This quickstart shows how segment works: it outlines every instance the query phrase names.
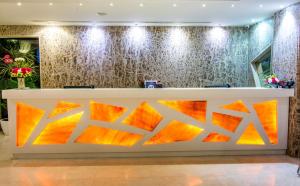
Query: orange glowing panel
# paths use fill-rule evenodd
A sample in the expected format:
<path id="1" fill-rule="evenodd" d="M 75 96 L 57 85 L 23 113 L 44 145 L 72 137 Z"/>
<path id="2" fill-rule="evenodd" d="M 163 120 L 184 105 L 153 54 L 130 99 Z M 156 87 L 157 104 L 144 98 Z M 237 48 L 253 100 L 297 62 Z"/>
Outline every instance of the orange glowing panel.
<path id="1" fill-rule="evenodd" d="M 237 144 L 242 145 L 263 145 L 265 144 L 263 140 L 260 135 L 255 128 L 254 124 L 252 123 L 251 122 L 244 132 L 240 138 L 237 142 Z"/>
<path id="2" fill-rule="evenodd" d="M 153 108 L 146 102 L 143 102 L 138 108 L 129 115 L 129 117 L 124 120 L 123 123 L 139 128 L 149 131 L 153 131 L 163 118 L 159 112 L 158 112 Z"/>
<path id="3" fill-rule="evenodd" d="M 36 145 L 40 145 L 59 144 L 63 144 L 67 143 L 68 140 L 76 126 L 79 122 L 84 112 L 80 112 L 82 113 L 75 114 L 61 119 L 48 124 L 47 125 L 46 127 L 40 134 L 36 139 L 33 144 Z"/>
<path id="4" fill-rule="evenodd" d="M 278 130 L 277 111 L 277 100 L 274 100 L 270 101 L 254 104 L 254 109 L 255 109 L 259 119 L 268 137 L 271 144 L 278 144 Z"/>
<path id="5" fill-rule="evenodd" d="M 110 145 L 115 146 L 124 146 L 129 147 L 135 145 L 139 140 L 143 138 L 143 136 L 138 134 L 131 133 L 117 130 L 110 129 L 97 126 L 89 125 L 83 132 L 75 141 L 75 143 L 88 144 Z"/>
<path id="6" fill-rule="evenodd" d="M 243 118 L 234 116 L 226 115 L 227 114 L 215 113 L 214 111 L 213 116 L 213 124 L 221 127 L 232 132 L 235 132 L 237 128 L 241 122 Z"/>
<path id="7" fill-rule="evenodd" d="M 185 114 L 201 122 L 205 122 L 206 120 L 206 112 L 207 102 L 205 101 L 172 101 L 160 100 L 159 103 L 164 105 L 177 111 Z"/>
<path id="8" fill-rule="evenodd" d="M 228 142 L 230 139 L 230 137 L 220 134 L 213 132 L 209 134 L 203 141 L 204 142 Z"/>
<path id="9" fill-rule="evenodd" d="M 227 105 L 223 106 L 224 109 L 236 111 L 241 112 L 250 113 L 250 112 L 247 107 L 242 100 L 239 100 L 235 102 Z"/>
<path id="10" fill-rule="evenodd" d="M 154 136 L 151 139 L 144 143 L 144 145 L 149 145 L 162 144 L 171 143 L 175 142 L 188 141 L 192 140 L 202 132 L 205 130 L 195 126 L 187 124 L 175 120 L 171 122 L 163 129 Z"/>
<path id="11" fill-rule="evenodd" d="M 95 120 L 107 122 L 115 122 L 125 111 L 126 113 L 126 108 L 109 105 L 95 102 L 91 100 L 90 105 L 90 109 L 91 113 L 90 118 L 93 120 Z"/>
<path id="12" fill-rule="evenodd" d="M 55 108 L 48 117 L 48 118 L 52 118 L 56 116 L 67 112 L 76 108 L 78 108 L 82 105 L 74 103 L 73 103 L 62 101 L 60 101 L 56 106 Z"/>
<path id="13" fill-rule="evenodd" d="M 33 107 L 26 104 L 21 103 L 17 103 L 16 106 L 16 111 L 17 109 L 16 116 L 17 123 L 16 140 L 16 146 L 19 147 L 23 147 L 26 143 L 28 139 L 37 125 L 38 125 L 40 121 L 44 115 L 45 112 L 43 110 L 36 108 Z"/>

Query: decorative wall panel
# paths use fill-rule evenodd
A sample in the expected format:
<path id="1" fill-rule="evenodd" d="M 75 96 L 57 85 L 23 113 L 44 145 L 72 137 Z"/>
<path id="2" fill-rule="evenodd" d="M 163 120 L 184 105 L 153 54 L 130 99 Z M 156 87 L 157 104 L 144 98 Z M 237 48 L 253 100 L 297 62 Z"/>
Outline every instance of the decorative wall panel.
<path id="1" fill-rule="evenodd" d="M 115 122 L 127 109 L 122 107 L 110 105 L 99 103 L 92 101 L 90 102 L 91 118 L 93 120 L 95 120 L 107 122 Z"/>
<path id="2" fill-rule="evenodd" d="M 217 142 L 215 143 L 224 142 L 228 142 L 230 139 L 231 138 L 225 135 L 219 134 L 215 132 L 213 132 L 211 133 L 204 139 L 203 138 L 203 142 Z"/>
<path id="3" fill-rule="evenodd" d="M 143 81 L 153 79 L 161 80 L 165 87 L 202 87 L 207 85 L 228 83 L 239 88 L 248 86 L 248 27 L 226 27 L 222 28 L 204 27 L 107 27 L 96 28 L 81 26 L 55 27 L 29 26 L 0 26 L 0 36 L 40 36 L 41 66 L 41 84 L 43 88 L 61 88 L 66 85 L 95 85 L 95 87 L 115 88 L 130 87 L 130 88 L 143 86 Z"/>
<path id="4" fill-rule="evenodd" d="M 142 135 L 116 130 L 110 129 L 92 125 L 89 125 L 83 132 L 75 141 L 75 143 L 88 144 L 108 145 L 119 146 L 127 146 L 129 147 L 134 145 L 143 137 Z"/>
<path id="5" fill-rule="evenodd" d="M 229 110 L 231 110 L 241 112 L 250 113 L 250 112 L 247 107 L 242 100 L 239 100 L 235 102 L 227 105 L 224 105 L 222 108 Z"/>
<path id="6" fill-rule="evenodd" d="M 205 122 L 206 120 L 206 112 L 207 102 L 205 101 L 172 101 L 160 100 L 158 102 L 179 112 L 181 112 L 201 122 Z"/>
<path id="7" fill-rule="evenodd" d="M 234 132 L 236 132 L 235 131 L 241 122 L 243 118 L 229 115 L 225 114 L 224 114 L 213 112 L 212 121 L 213 124 L 221 127 L 229 131 Z"/>
<path id="8" fill-rule="evenodd" d="M 16 138 L 17 136 L 16 142 L 16 146 L 21 147 L 25 145 L 32 132 L 33 132 L 36 126 L 37 126 L 44 115 L 45 112 L 42 110 L 23 103 L 17 103 L 16 109 L 17 113 L 16 122 L 17 126 L 16 133 L 17 131 Z"/>
<path id="9" fill-rule="evenodd" d="M 200 134 L 200 133 L 204 130 L 195 126 L 183 123 L 179 121 L 173 120 L 175 121 L 172 121 L 163 129 L 145 143 L 145 145 L 150 145 L 161 144 L 172 143 L 177 142 L 190 141 Z"/>
<path id="10" fill-rule="evenodd" d="M 50 113 L 49 118 L 52 118 L 56 116 L 67 112 L 80 107 L 80 104 L 73 103 L 69 102 L 60 101 L 59 104 L 58 102 L 54 110 Z"/>
<path id="11" fill-rule="evenodd" d="M 237 144 L 242 145 L 264 145 L 265 143 L 256 129 L 253 123 L 250 123 L 242 135 L 237 142 Z"/>

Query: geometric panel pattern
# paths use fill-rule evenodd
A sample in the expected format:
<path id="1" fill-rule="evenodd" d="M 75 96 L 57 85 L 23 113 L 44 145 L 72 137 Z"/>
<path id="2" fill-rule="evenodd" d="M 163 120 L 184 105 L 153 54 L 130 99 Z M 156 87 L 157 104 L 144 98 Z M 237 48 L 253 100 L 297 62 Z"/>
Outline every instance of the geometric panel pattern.
<path id="1" fill-rule="evenodd" d="M 237 142 L 238 145 L 263 145 L 265 144 L 263 140 L 258 132 L 255 128 L 254 124 L 252 123 L 250 123 Z"/>
<path id="2" fill-rule="evenodd" d="M 204 140 L 203 138 L 203 142 L 228 142 L 230 139 L 231 138 L 225 135 L 220 134 L 215 132 L 210 133 Z"/>
<path id="3" fill-rule="evenodd" d="M 158 112 L 146 102 L 144 102 L 129 115 L 123 122 L 125 124 L 149 131 L 153 131 L 157 126 L 163 118 L 161 114 Z"/>
<path id="4" fill-rule="evenodd" d="M 75 143 L 88 144 L 108 145 L 121 146 L 125 146 L 129 147 L 135 145 L 139 140 L 143 138 L 143 136 L 142 135 L 116 130 L 110 129 L 97 126 L 89 125 L 83 132 L 75 141 Z"/>
<path id="5" fill-rule="evenodd" d="M 207 101 L 172 101 L 160 100 L 158 101 L 161 105 L 162 104 L 177 111 L 185 114 L 201 122 L 205 122 L 206 120 L 206 113 Z"/>
<path id="6" fill-rule="evenodd" d="M 16 106 L 16 146 L 19 147 L 23 147 L 26 143 L 28 139 L 37 125 L 38 125 L 44 114 L 46 112 L 42 110 L 41 109 L 35 108 L 26 104 L 21 103 L 17 103 Z"/>
<path id="7" fill-rule="evenodd" d="M 107 122 L 115 122 L 122 114 L 126 112 L 126 109 L 122 107 L 115 106 L 99 103 L 97 103 L 93 101 L 91 101 L 90 104 L 90 111 L 91 117 L 90 115 L 91 120 L 95 120 Z"/>
<path id="8" fill-rule="evenodd" d="M 235 132 L 237 128 L 241 122 L 243 118 L 229 115 L 218 113 L 213 112 L 212 120 L 213 124 L 221 127 L 232 132 Z"/>
<path id="9" fill-rule="evenodd" d="M 130 147 L 136 145 L 145 135 L 147 139 L 144 143 L 145 148 L 150 145 L 167 144 L 178 142 L 187 142 L 191 141 L 201 134 L 205 130 L 196 124 L 192 125 L 176 120 L 177 114 L 167 114 L 165 118 L 153 107 L 145 101 L 125 117 L 126 118 L 121 122 L 129 126 L 118 124 L 114 125 L 115 129 L 98 126 L 99 125 L 107 125 L 107 123 L 100 123 L 97 125 L 88 125 L 83 131 L 75 130 L 78 132 L 72 137 L 77 137 L 73 142 L 77 144 L 92 144 L 118 146 Z M 81 112 L 64 117 L 64 113 L 83 106 L 79 104 L 63 101 L 59 101 L 49 116 L 45 116 L 46 111 L 31 106 L 23 103 L 16 103 L 16 146 L 20 148 L 24 146 L 43 117 L 48 117 L 43 120 L 45 125 L 41 133 L 36 135 L 32 144 L 37 145 L 43 145 L 66 144 L 82 119 L 85 125 L 92 121 L 100 121 L 114 123 L 128 110 L 123 107 L 100 103 L 93 101 L 85 102 Z M 236 132 L 240 126 L 244 116 L 234 116 L 222 113 L 212 112 L 212 125 L 203 125 L 208 135 L 199 140 L 199 143 L 211 143 L 211 144 L 228 142 L 236 135 L 240 136 L 236 143 L 239 145 L 264 145 L 265 142 L 256 128 L 254 123 L 247 123 L 243 122 L 243 125 L 248 124 L 242 134 Z M 235 111 L 249 113 L 249 116 L 258 118 L 271 144 L 278 144 L 278 121 L 277 100 L 268 101 L 252 104 L 255 112 L 251 113 L 242 100 L 238 100 L 221 108 Z M 159 107 L 164 112 L 170 109 L 173 109 L 191 117 L 196 123 L 205 121 L 207 112 L 207 101 L 170 101 L 161 100 L 157 101 L 167 107 Z M 142 129 L 148 132 L 143 135 L 138 132 L 129 132 L 132 127 Z M 233 133 L 227 135 L 217 132 L 217 126 Z M 160 130 L 156 130 L 163 119 L 170 121 L 166 126 L 160 127 Z M 50 122 L 44 122 L 62 114 L 60 118 Z M 83 117 L 85 113 L 91 115 Z M 117 127 L 126 128 L 125 131 Z M 88 108 L 90 111 L 83 111 Z M 184 121 L 184 118 L 179 119 Z"/>
<path id="10" fill-rule="evenodd" d="M 268 137 L 271 144 L 278 144 L 278 130 L 277 111 L 277 101 L 275 100 L 271 100 L 273 101 L 268 101 L 260 103 L 254 104 L 253 106 L 262 125 Z"/>
<path id="11" fill-rule="evenodd" d="M 69 116 L 53 122 L 48 124 L 47 125 L 46 127 L 40 134 L 36 139 L 33 144 L 36 145 L 40 145 L 59 144 L 63 144 L 67 143 L 68 140 L 76 126 L 80 121 L 81 118 L 84 112 L 80 112 L 80 113 Z"/>
<path id="12" fill-rule="evenodd" d="M 165 128 L 160 131 L 150 139 L 146 142 L 144 144 L 146 145 L 161 144 L 177 142 L 185 141 L 189 141 L 193 139 L 200 134 L 203 130 L 203 129 L 196 127 L 197 126 L 186 124 L 175 120 L 171 122 L 165 127 Z"/>
<path id="13" fill-rule="evenodd" d="M 222 108 L 229 110 L 231 110 L 241 112 L 250 113 L 250 112 L 247 107 L 242 100 L 239 100 L 235 102 L 227 105 L 224 105 Z"/>
<path id="14" fill-rule="evenodd" d="M 59 101 L 54 109 L 48 117 L 48 118 L 52 118 L 56 116 L 67 112 L 76 108 L 78 108 L 82 106 L 79 104 L 69 102 L 61 101 L 60 102 Z"/>

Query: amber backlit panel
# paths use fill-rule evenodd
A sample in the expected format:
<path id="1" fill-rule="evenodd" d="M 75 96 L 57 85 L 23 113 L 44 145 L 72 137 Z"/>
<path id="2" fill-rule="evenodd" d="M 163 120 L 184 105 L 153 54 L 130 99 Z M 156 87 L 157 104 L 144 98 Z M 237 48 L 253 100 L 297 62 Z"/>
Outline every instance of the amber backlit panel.
<path id="1" fill-rule="evenodd" d="M 255 128 L 254 124 L 252 123 L 250 123 L 240 138 L 237 142 L 238 145 L 263 145 L 265 144 L 263 140 L 258 132 Z"/>
<path id="2" fill-rule="evenodd" d="M 36 139 L 33 144 L 38 145 L 60 144 L 66 144 L 73 131 L 79 122 L 84 112 L 80 112 L 82 113 L 75 114 L 53 122 L 48 124 L 47 125 L 45 129 L 44 129 Z"/>
<path id="3" fill-rule="evenodd" d="M 214 133 L 210 133 L 204 140 L 203 138 L 203 142 L 226 142 L 230 141 L 230 137 L 220 134 L 213 132 Z"/>
<path id="4" fill-rule="evenodd" d="M 58 115 L 65 113 L 74 109 L 77 108 L 81 107 L 81 105 L 79 104 L 73 103 L 62 101 L 60 101 L 56 106 L 55 108 L 48 117 L 48 118 L 52 118 Z"/>
<path id="5" fill-rule="evenodd" d="M 207 102 L 205 101 L 173 101 L 159 100 L 158 102 L 161 104 L 165 105 L 177 111 L 185 114 L 201 122 L 205 122 L 206 120 L 206 112 Z"/>
<path id="6" fill-rule="evenodd" d="M 236 111 L 241 112 L 250 113 L 250 112 L 247 107 L 242 100 L 239 100 L 235 102 L 234 103 L 223 106 L 224 109 Z"/>
<path id="7" fill-rule="evenodd" d="M 90 109 L 91 117 L 90 115 L 91 120 L 95 120 L 107 122 L 115 122 L 120 116 L 126 112 L 126 108 L 110 105 L 99 103 L 92 101 L 90 103 Z"/>
<path id="8" fill-rule="evenodd" d="M 159 113 L 146 102 L 143 102 L 134 112 L 129 115 L 129 117 L 124 120 L 123 123 L 139 128 L 149 131 L 153 131 L 163 118 L 161 114 Z"/>
<path id="9" fill-rule="evenodd" d="M 204 130 L 202 129 L 192 125 L 186 124 L 175 120 L 171 122 L 166 126 L 166 127 L 156 134 L 156 135 L 146 142 L 145 141 L 145 145 L 163 144 L 168 143 L 179 142 L 184 141 L 188 141 L 192 140 L 197 136 Z"/>
<path id="10" fill-rule="evenodd" d="M 35 108 L 26 104 L 21 103 L 17 103 L 16 106 L 16 111 L 17 109 L 16 116 L 17 123 L 16 136 L 16 146 L 19 147 L 23 147 L 26 143 L 28 139 L 37 125 L 38 125 L 40 121 L 44 115 L 45 112 L 43 110 Z"/>
<path id="11" fill-rule="evenodd" d="M 90 125 L 89 127 L 85 129 L 81 135 L 75 140 L 76 143 L 87 144 L 111 145 L 116 146 L 125 146 L 129 147 L 135 145 L 139 140 L 143 138 L 143 136 L 138 134 L 131 133 L 117 130 L 110 129 L 97 126 Z"/>
<path id="12" fill-rule="evenodd" d="M 254 104 L 254 109 L 255 109 L 259 119 L 268 137 L 271 144 L 278 144 L 278 130 L 277 111 L 277 101 L 276 100 L 270 101 Z"/>
<path id="13" fill-rule="evenodd" d="M 234 116 L 232 116 L 224 114 L 216 113 L 214 111 L 213 116 L 213 124 L 221 127 L 232 132 L 235 132 L 237 128 L 241 122 L 243 118 L 238 117 Z"/>

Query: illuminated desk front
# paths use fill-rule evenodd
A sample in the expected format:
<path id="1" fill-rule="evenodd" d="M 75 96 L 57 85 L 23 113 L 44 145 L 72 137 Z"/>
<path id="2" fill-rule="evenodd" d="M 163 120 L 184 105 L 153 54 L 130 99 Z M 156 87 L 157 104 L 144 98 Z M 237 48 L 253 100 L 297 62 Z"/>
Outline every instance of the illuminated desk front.
<path id="1" fill-rule="evenodd" d="M 7 90 L 3 92 L 3 97 L 8 99 L 9 118 L 12 151 L 14 158 L 55 157 L 109 157 L 132 156 L 192 156 L 214 154 L 281 154 L 285 152 L 287 145 L 289 98 L 294 95 L 294 90 L 278 89 L 237 88 L 229 89 L 203 89 L 199 88 L 181 89 L 168 89 L 47 89 L 25 90 Z"/>

